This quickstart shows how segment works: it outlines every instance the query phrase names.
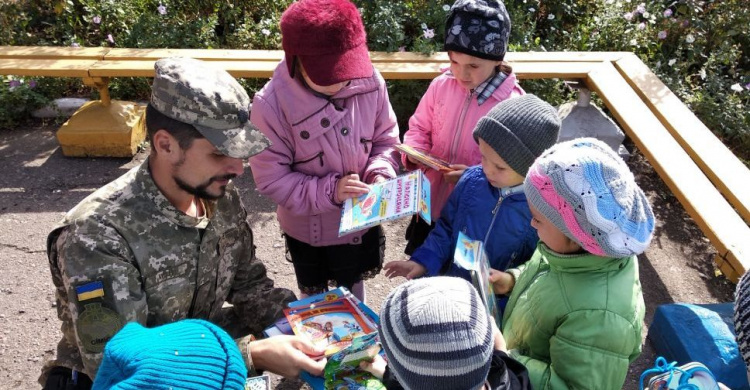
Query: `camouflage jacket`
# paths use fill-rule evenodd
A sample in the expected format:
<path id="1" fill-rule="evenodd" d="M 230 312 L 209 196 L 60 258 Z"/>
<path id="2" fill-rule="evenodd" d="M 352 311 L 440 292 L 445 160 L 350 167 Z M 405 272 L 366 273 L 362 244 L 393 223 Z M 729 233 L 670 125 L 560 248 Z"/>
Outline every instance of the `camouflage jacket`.
<path id="1" fill-rule="evenodd" d="M 248 332 L 257 333 L 282 315 L 285 304 L 295 299 L 291 291 L 274 287 L 273 281 L 266 276 L 266 267 L 255 257 L 252 232 L 246 219 L 247 215 L 236 188 L 230 183 L 223 198 L 205 204 L 208 217 L 192 218 L 176 209 L 157 188 L 150 174 L 147 161 L 90 195 L 68 213 L 61 226 L 52 231 L 48 238 L 48 256 L 57 298 L 58 316 L 62 322 L 63 338 L 58 345 L 57 360 L 47 364 L 39 381 L 45 380 L 50 366 L 65 366 L 84 373 L 93 378 L 101 361 L 104 345 L 125 323 L 133 321 L 152 327 L 186 318 L 201 318 L 222 325 L 228 315 L 238 319 Z M 232 303 L 233 309 L 221 309 L 225 302 Z"/>

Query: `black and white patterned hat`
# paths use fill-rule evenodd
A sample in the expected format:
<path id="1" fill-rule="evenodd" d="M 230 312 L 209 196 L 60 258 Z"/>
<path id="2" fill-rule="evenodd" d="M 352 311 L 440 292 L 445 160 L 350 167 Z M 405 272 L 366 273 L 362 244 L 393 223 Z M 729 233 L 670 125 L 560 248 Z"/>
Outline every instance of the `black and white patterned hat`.
<path id="1" fill-rule="evenodd" d="M 737 343 L 740 352 L 748 369 L 748 377 L 750 380 L 750 272 L 747 272 L 741 279 L 737 285 L 734 310 L 734 319 Z"/>
<path id="2" fill-rule="evenodd" d="M 455 51 L 485 59 L 499 61 L 503 59 L 507 50 L 511 24 L 507 10 L 501 1 L 467 0 L 457 0 L 450 9 L 446 22 L 445 41 L 444 47 L 446 51 Z"/>
<path id="3" fill-rule="evenodd" d="M 485 381 L 490 369 L 493 347 L 493 329 L 485 308 L 475 288 L 464 279 L 453 277 L 432 277 L 409 281 L 395 288 L 385 300 L 381 313 L 380 339 L 388 358 L 388 365 L 399 382 L 405 389 L 460 390 L 479 388 Z"/>

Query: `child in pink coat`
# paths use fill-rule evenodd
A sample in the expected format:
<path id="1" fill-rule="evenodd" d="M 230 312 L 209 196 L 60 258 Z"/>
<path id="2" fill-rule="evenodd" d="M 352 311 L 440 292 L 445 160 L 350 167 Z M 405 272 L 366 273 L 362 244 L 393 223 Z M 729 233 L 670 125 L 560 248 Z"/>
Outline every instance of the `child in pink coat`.
<path id="1" fill-rule="evenodd" d="M 445 49 L 450 57 L 450 70 L 433 80 L 409 122 L 409 129 L 405 134 L 404 143 L 450 162 L 455 171 L 442 173 L 419 165 L 403 156 L 402 161 L 407 169 L 423 168 L 431 184 L 431 209 L 433 222 L 438 219 L 452 189 L 466 168 L 480 163 L 481 157 L 478 147 L 472 136 L 472 132 L 479 119 L 498 103 L 524 93 L 510 67 L 503 60 L 507 49 L 510 30 L 510 19 L 503 2 L 490 0 L 457 0 L 451 8 L 446 23 Z M 413 218 L 406 232 L 407 245 L 405 251 L 409 255 L 422 244 L 432 227 L 420 219 Z"/>
<path id="2" fill-rule="evenodd" d="M 384 253 L 385 237 L 380 226 L 339 237 L 338 232 L 341 217 L 341 205 L 345 200 L 368 192 L 370 184 L 395 176 L 398 165 L 394 146 L 399 143 L 399 131 L 384 80 L 370 62 L 364 27 L 356 6 L 347 0 L 301 0 L 290 5 L 281 18 L 282 41 L 285 57 L 276 69 L 270 81 L 255 95 L 250 119 L 272 143 L 269 148 L 250 159 L 253 176 L 259 192 L 271 198 L 278 204 L 277 217 L 286 241 L 287 257 L 293 264 L 299 288 L 303 296 L 324 292 L 329 285 L 345 286 L 364 302 L 363 279 L 377 275 L 381 269 Z"/>

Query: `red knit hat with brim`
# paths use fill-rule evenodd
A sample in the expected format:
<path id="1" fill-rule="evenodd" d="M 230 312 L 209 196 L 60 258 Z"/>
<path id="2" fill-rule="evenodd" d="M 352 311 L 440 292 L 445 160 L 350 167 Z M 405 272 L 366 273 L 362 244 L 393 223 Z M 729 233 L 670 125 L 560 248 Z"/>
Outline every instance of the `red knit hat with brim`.
<path id="1" fill-rule="evenodd" d="M 281 18 L 282 43 L 290 75 L 293 77 L 293 66 L 295 56 L 300 60 L 307 75 L 316 85 L 327 86 L 353 79 L 371 77 L 373 72 L 366 42 L 366 35 L 361 17 L 355 5 L 347 0 L 301 0 L 290 5 Z"/>

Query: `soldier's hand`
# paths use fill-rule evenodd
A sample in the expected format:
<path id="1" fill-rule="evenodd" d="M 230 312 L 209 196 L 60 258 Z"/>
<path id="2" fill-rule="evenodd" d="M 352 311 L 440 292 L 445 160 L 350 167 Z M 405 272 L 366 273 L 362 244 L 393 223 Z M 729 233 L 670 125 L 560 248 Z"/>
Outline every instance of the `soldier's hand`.
<path id="1" fill-rule="evenodd" d="M 296 378 L 302 370 L 314 375 L 321 375 L 326 363 L 326 359 L 314 360 L 312 357 L 323 355 L 324 351 L 322 348 L 316 347 L 308 340 L 298 336 L 292 336 L 282 335 L 256 341 L 250 343 L 249 347 L 253 363 L 256 369 L 269 371 L 288 378 Z"/>

